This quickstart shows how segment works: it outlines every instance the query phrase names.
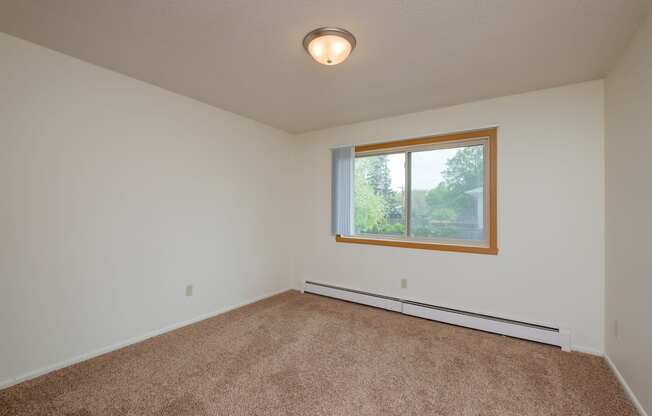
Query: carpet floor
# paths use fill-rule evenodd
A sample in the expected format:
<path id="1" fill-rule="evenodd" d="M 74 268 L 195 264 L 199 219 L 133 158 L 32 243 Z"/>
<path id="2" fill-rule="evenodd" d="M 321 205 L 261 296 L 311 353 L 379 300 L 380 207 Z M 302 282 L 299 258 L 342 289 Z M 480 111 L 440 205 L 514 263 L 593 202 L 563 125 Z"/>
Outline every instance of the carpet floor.
<path id="1" fill-rule="evenodd" d="M 578 353 L 565 353 L 556 348 L 420 319 L 386 311 L 294 291 L 290 291 L 23 383 L 0 392 L 0 415 L 161 415 L 165 416 L 206 415 L 515 415 L 636 415 L 635 411 L 602 358 Z"/>

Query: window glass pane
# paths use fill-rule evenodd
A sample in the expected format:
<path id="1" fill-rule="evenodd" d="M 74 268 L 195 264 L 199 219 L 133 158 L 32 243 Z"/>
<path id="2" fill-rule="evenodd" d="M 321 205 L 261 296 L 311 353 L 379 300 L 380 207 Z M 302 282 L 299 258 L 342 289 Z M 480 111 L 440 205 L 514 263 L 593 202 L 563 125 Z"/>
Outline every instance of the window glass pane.
<path id="1" fill-rule="evenodd" d="M 354 233 L 359 234 L 405 235 L 404 197 L 405 175 L 405 153 L 356 157 L 355 162 L 354 190 L 355 224 Z"/>
<path id="2" fill-rule="evenodd" d="M 410 233 L 412 237 L 419 238 L 447 240 L 467 240 L 480 241 L 485 240 L 484 213 L 484 159 L 483 144 L 464 147 L 413 152 L 411 156 L 411 222 Z"/>

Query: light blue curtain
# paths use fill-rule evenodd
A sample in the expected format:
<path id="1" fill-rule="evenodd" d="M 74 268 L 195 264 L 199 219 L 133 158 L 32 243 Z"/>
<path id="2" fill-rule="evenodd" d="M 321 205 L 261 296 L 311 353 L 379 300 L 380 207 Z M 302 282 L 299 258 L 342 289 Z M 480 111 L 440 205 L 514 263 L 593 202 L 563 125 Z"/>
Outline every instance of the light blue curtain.
<path id="1" fill-rule="evenodd" d="M 353 146 L 345 146 L 332 149 L 332 220 L 331 231 L 333 235 L 340 235 L 344 236 L 353 234 L 353 190 L 354 160 L 355 154 Z"/>

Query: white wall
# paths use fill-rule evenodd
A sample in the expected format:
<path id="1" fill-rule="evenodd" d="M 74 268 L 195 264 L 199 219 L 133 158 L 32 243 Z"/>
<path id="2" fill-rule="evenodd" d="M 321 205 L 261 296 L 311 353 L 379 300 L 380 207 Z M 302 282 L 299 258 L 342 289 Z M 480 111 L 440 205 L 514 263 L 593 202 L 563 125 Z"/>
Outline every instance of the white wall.
<path id="1" fill-rule="evenodd" d="M 0 385 L 25 374 L 162 327 L 252 299 L 287 287 L 290 267 L 280 236 L 288 215 L 289 175 L 285 170 L 291 157 L 289 134 L 0 33 Z M 194 297 L 184 297 L 185 284 L 194 284 Z"/>
<path id="2" fill-rule="evenodd" d="M 652 199 L 650 181 L 652 177 L 652 131 L 649 124 L 652 113 L 652 15 L 649 15 L 625 53 L 606 80 L 606 312 L 606 347 L 607 353 L 647 412 L 652 412 L 652 325 L 651 318 L 652 274 Z M 618 335 L 615 327 L 618 320 Z"/>
<path id="3" fill-rule="evenodd" d="M 302 192 L 305 197 L 304 214 L 296 246 L 303 260 L 298 269 L 298 279 L 327 283 L 451 307 L 534 322 L 566 323 L 570 326 L 574 348 L 594 352 L 603 352 L 604 288 L 604 162 L 603 82 L 596 81 L 478 102 L 307 133 L 300 136 Z M 498 179 L 499 255 L 495 256 L 337 243 L 329 234 L 330 184 L 330 147 L 335 145 L 368 143 L 498 125 Z M 402 276 L 408 279 L 408 289 L 399 289 L 399 280 Z"/>

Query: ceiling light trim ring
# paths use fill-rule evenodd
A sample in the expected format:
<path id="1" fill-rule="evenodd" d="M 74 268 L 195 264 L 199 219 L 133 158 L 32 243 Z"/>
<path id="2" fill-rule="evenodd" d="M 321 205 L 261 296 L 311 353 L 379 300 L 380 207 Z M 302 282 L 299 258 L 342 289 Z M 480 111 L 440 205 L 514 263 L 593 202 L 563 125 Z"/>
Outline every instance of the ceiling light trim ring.
<path id="1" fill-rule="evenodd" d="M 321 27 L 310 32 L 304 37 L 303 42 L 303 46 L 306 51 L 310 54 L 309 47 L 310 43 L 315 39 L 323 36 L 330 35 L 338 36 L 343 38 L 348 41 L 351 46 L 351 52 L 355 49 L 357 41 L 354 35 L 350 32 L 344 29 L 336 27 Z"/>

